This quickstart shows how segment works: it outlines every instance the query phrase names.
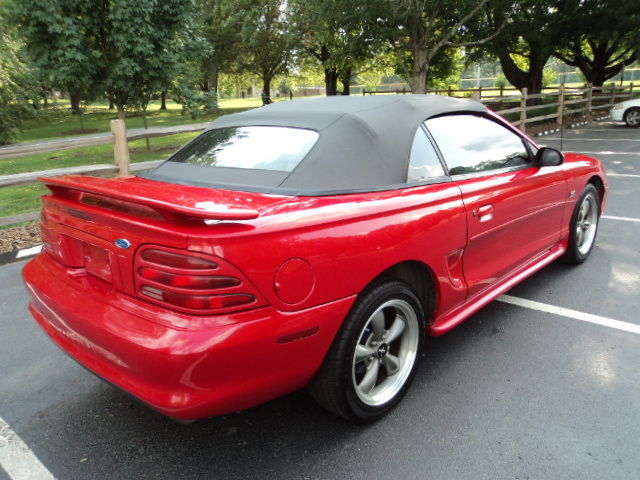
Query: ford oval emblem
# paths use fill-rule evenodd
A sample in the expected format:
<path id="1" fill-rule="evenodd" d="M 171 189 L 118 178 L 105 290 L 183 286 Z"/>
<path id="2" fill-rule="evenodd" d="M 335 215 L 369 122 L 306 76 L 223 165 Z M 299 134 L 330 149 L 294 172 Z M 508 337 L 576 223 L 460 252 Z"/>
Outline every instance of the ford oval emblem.
<path id="1" fill-rule="evenodd" d="M 115 243 L 116 246 L 122 249 L 128 249 L 131 245 L 131 243 L 126 239 L 121 238 L 116 240 Z"/>

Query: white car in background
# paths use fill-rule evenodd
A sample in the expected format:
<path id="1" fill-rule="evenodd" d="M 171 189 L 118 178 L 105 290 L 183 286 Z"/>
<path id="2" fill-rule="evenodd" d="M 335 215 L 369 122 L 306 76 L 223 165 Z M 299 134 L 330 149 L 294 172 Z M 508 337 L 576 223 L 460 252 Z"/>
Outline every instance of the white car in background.
<path id="1" fill-rule="evenodd" d="M 629 127 L 640 127 L 640 99 L 631 100 L 625 101 L 615 105 L 610 112 L 611 119 L 614 121 L 624 121 Z"/>

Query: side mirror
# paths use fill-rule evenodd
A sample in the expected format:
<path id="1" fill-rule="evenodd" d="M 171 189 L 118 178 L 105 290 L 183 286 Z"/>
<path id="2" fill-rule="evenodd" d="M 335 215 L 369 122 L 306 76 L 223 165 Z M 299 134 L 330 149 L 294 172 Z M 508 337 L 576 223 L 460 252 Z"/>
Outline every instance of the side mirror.
<path id="1" fill-rule="evenodd" d="M 557 166 L 561 165 L 564 161 L 564 155 L 558 150 L 551 148 L 547 147 L 543 147 L 538 150 L 535 156 L 535 162 L 538 166 L 542 167 L 547 166 Z"/>

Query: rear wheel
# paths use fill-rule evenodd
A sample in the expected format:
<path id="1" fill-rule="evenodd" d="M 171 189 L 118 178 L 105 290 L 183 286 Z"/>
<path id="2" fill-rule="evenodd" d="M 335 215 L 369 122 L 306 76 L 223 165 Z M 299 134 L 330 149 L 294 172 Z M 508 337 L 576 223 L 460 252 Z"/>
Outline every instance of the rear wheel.
<path id="1" fill-rule="evenodd" d="M 640 127 L 640 108 L 631 108 L 625 112 L 624 120 L 628 126 L 633 127 Z"/>
<path id="2" fill-rule="evenodd" d="M 423 312 L 419 301 L 408 285 L 403 282 L 391 280 L 373 284 L 363 291 L 349 313 L 335 339 L 320 369 L 308 387 L 311 394 L 318 403 L 334 413 L 351 420 L 367 421 L 374 420 L 388 413 L 404 396 L 414 376 L 424 335 L 424 325 Z"/>
<path id="3" fill-rule="evenodd" d="M 570 225 L 570 232 L 567 250 L 561 258 L 565 263 L 576 264 L 580 264 L 586 260 L 594 246 L 596 237 L 599 218 L 599 196 L 597 190 L 592 184 L 588 184 L 585 188 L 573 212 Z"/>

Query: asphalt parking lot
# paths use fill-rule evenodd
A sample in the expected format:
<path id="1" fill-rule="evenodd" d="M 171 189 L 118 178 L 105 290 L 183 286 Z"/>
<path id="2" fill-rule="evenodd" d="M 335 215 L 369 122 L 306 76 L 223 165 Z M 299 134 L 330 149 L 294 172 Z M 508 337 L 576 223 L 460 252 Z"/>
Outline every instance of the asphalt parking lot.
<path id="1" fill-rule="evenodd" d="M 640 479 L 640 223 L 640 130 L 604 121 L 535 139 L 541 144 L 597 156 L 606 166 L 611 186 L 606 212 L 601 221 L 596 246 L 588 262 L 576 268 L 554 263 L 528 279 L 442 337 L 428 339 L 416 380 L 404 401 L 386 418 L 370 426 L 349 425 L 316 406 L 303 390 L 247 411 L 186 425 L 175 423 L 145 408 L 84 370 L 56 348 L 27 316 L 26 294 L 18 277 L 24 262 L 0 266 L 0 480 L 45 479 L 385 479 Z"/>

